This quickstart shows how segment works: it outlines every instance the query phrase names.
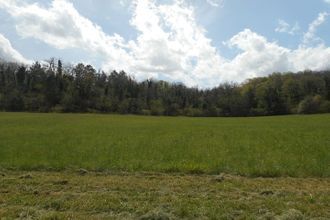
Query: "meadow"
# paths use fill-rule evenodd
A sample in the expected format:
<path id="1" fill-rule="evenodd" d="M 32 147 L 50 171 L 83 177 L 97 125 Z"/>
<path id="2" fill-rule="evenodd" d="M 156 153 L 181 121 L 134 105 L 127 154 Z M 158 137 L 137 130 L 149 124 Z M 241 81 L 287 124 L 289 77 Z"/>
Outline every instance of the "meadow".
<path id="1" fill-rule="evenodd" d="M 5 113 L 0 113 L 0 168 L 12 170 L 66 170 L 83 168 L 92 171 L 167 172 L 197 174 L 213 174 L 226 173 L 254 177 L 277 177 L 281 176 L 300 177 L 330 177 L 330 114 L 316 115 L 266 117 L 248 118 L 199 118 L 177 117 L 153 117 L 122 115 L 80 114 Z"/>
<path id="2" fill-rule="evenodd" d="M 46 220 L 69 219 L 93 219 L 97 220 L 120 219 L 158 220 L 181 219 L 214 219 L 220 220 L 247 219 L 256 220 L 324 220 L 330 218 L 330 183 L 329 178 L 251 178 L 228 175 L 223 175 L 221 179 L 213 175 L 199 175 L 155 173 L 121 173 L 113 174 L 105 172 L 92 172 L 82 175 L 75 171 L 63 171 L 59 172 L 39 171 L 7 171 L 0 173 L 0 219 L 39 219 Z"/>

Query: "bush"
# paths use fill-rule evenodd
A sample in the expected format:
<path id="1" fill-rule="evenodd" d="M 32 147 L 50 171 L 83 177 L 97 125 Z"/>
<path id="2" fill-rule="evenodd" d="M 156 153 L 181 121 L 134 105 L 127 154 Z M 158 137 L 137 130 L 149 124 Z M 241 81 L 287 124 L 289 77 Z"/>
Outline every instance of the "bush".
<path id="1" fill-rule="evenodd" d="M 307 97 L 299 103 L 298 109 L 298 113 L 301 114 L 311 114 L 320 112 L 321 97 L 318 95 L 313 97 L 309 96 Z"/>
<path id="2" fill-rule="evenodd" d="M 187 108 L 185 109 L 184 110 L 184 115 L 186 116 L 195 117 L 199 117 L 203 115 L 203 111 L 197 108 Z"/>
<path id="3" fill-rule="evenodd" d="M 216 117 L 221 115 L 222 116 L 221 112 L 223 111 L 215 106 L 210 106 L 210 107 L 204 110 L 204 115 L 208 117 Z"/>
<path id="4" fill-rule="evenodd" d="M 320 106 L 320 112 L 323 113 L 330 113 L 330 101 L 323 101 Z"/>
<path id="5" fill-rule="evenodd" d="M 106 97 L 102 97 L 98 103 L 97 101 L 96 108 L 96 109 L 100 110 L 102 112 L 110 112 L 111 110 L 112 103 L 110 98 Z"/>
<path id="6" fill-rule="evenodd" d="M 267 113 L 265 109 L 263 108 L 252 108 L 250 111 L 249 115 L 252 116 L 262 116 L 267 115 Z"/>
<path id="7" fill-rule="evenodd" d="M 123 100 L 119 105 L 118 108 L 118 112 L 121 114 L 128 114 L 129 112 L 129 104 L 130 104 L 128 99 Z"/>
<path id="8" fill-rule="evenodd" d="M 162 102 L 159 100 L 154 100 L 150 102 L 150 109 L 151 115 L 163 115 L 164 111 L 164 107 Z"/>
<path id="9" fill-rule="evenodd" d="M 15 92 L 7 96 L 4 103 L 4 106 L 7 111 L 22 111 L 24 108 L 24 102 L 20 94 Z"/>
<path id="10" fill-rule="evenodd" d="M 52 109 L 51 107 L 51 112 L 57 113 L 61 113 L 65 111 L 64 110 L 62 106 L 60 105 L 55 105 Z"/>
<path id="11" fill-rule="evenodd" d="M 148 116 L 151 115 L 151 111 L 147 109 L 142 109 L 141 114 L 144 115 Z"/>
<path id="12" fill-rule="evenodd" d="M 3 110 L 4 108 L 4 103 L 3 105 L 4 100 L 3 102 L 4 98 L 4 95 L 0 93 L 0 110 Z"/>

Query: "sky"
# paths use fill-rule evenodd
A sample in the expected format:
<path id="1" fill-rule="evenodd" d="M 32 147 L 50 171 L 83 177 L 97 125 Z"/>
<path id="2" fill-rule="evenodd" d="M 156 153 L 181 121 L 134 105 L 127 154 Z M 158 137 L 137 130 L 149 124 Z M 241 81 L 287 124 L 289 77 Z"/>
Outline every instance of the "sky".
<path id="1" fill-rule="evenodd" d="M 330 0 L 171 0 L 7 0 L 0 0 L 0 59 L 28 64 L 38 60 L 44 60 L 54 57 L 73 64 L 81 62 L 91 64 L 96 68 L 109 72 L 113 70 L 124 70 L 138 80 L 153 79 L 184 83 L 188 86 L 209 88 L 225 82 L 241 82 L 254 77 L 266 76 L 274 72 L 296 72 L 306 70 L 330 70 Z"/>

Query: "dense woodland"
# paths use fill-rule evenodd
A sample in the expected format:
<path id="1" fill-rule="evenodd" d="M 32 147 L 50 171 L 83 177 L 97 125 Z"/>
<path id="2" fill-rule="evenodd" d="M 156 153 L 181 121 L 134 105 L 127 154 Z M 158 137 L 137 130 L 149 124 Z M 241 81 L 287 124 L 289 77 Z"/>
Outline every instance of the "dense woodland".
<path id="1" fill-rule="evenodd" d="M 37 62 L 30 66 L 0 61 L 0 111 L 58 112 L 94 112 L 109 113 L 176 116 L 176 115 L 195 116 L 250 116 L 269 115 L 321 113 L 330 112 L 330 71 L 323 71 L 319 72 L 307 71 L 296 73 L 274 73 L 269 76 L 250 79 L 241 84 L 229 83 L 224 83 L 213 89 L 207 89 L 189 88 L 180 83 L 171 83 L 149 79 L 139 82 L 124 72 L 116 72 L 106 73 L 102 71 L 97 71 L 90 65 L 79 64 L 75 66 L 64 66 L 60 60 L 51 59 L 41 64 Z"/>

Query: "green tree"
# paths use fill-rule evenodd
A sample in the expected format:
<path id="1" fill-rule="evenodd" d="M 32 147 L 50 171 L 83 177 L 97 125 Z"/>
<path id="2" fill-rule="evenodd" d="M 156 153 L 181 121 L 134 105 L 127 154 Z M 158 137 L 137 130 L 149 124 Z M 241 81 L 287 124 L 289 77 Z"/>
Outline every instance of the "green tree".
<path id="1" fill-rule="evenodd" d="M 165 110 L 163 104 L 161 100 L 154 100 L 150 101 L 150 113 L 153 115 L 163 115 Z"/>
<path id="2" fill-rule="evenodd" d="M 309 97 L 304 98 L 304 100 L 299 103 L 298 112 L 300 114 L 309 114 L 318 113 L 320 110 L 321 100 L 321 96 L 317 95 L 313 97 L 311 96 L 307 96 Z"/>

